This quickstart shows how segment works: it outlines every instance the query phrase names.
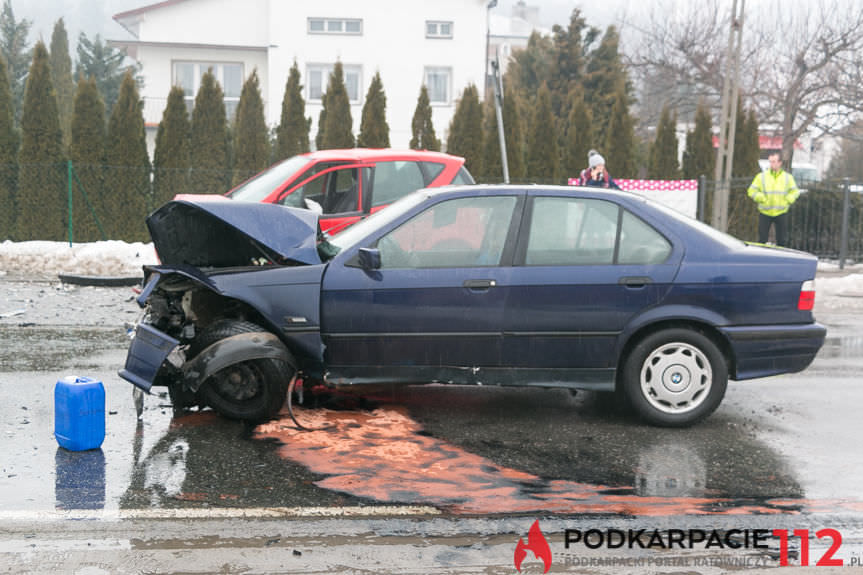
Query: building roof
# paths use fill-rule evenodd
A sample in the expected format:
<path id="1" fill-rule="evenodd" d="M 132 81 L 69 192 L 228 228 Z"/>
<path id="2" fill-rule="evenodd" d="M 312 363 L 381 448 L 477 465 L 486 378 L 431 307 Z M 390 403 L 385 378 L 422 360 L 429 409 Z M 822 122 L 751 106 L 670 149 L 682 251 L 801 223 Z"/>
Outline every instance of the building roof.
<path id="1" fill-rule="evenodd" d="M 116 20 L 131 18 L 153 10 L 161 8 L 166 6 L 180 3 L 187 0 L 163 0 L 163 1 L 143 6 L 142 7 L 115 14 L 113 18 Z"/>

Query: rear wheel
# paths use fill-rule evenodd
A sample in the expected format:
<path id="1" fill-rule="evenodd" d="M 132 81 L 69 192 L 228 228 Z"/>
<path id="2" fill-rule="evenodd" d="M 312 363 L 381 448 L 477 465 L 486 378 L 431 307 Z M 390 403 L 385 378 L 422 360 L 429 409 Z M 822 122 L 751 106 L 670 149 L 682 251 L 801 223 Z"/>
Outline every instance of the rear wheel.
<path id="1" fill-rule="evenodd" d="M 251 421 L 262 421 L 270 419 L 276 415 L 284 403 L 289 382 L 293 375 L 293 369 L 286 361 L 267 358 L 248 360 L 232 364 L 213 374 L 203 382 L 198 393 L 205 403 L 221 414 L 229 418 Z M 250 322 L 235 320 L 220 320 L 208 328 L 197 337 L 190 349 L 190 356 L 194 356 L 210 345 L 225 338 L 244 333 L 265 332 L 266 330 Z"/>
<path id="2" fill-rule="evenodd" d="M 682 427 L 694 424 L 711 414 L 721 402 L 725 393 L 728 378 L 727 367 L 724 357 L 712 340 L 700 332 L 683 328 L 675 328 L 657 332 L 646 337 L 634 347 L 624 363 L 622 386 L 628 399 L 635 410 L 647 421 L 656 425 L 672 427 Z"/>

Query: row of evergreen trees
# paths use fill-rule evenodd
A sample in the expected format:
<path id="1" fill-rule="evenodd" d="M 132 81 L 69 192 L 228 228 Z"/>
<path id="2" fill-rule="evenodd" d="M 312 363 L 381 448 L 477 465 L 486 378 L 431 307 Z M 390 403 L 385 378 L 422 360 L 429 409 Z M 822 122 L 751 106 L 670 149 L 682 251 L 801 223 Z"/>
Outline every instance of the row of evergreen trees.
<path id="1" fill-rule="evenodd" d="M 699 105 L 692 130 L 687 133 L 682 164 L 679 160 L 676 111 L 666 107 L 654 132 L 636 133 L 637 122 L 631 111 L 635 103 L 632 83 L 619 51 L 619 36 L 614 26 L 609 26 L 601 38 L 599 29 L 588 26 L 580 11 L 574 9 L 567 27 L 555 26 L 551 36 L 532 35 L 525 49 L 514 54 L 504 79 L 503 119 L 510 178 L 515 182 L 565 183 L 568 178 L 577 176 L 586 167 L 588 150 L 597 149 L 604 155 L 610 173 L 617 178 L 649 178 L 664 179 L 713 177 L 715 161 L 710 109 L 704 104 Z M 468 87 L 462 95 L 449 130 L 446 151 L 466 157 L 466 165 L 481 181 L 499 181 L 502 173 L 496 117 L 490 97 L 481 107 L 474 87 Z M 739 103 L 736 127 L 733 176 L 754 175 L 758 170 L 758 125 L 754 110 L 747 113 Z"/>
<path id="2" fill-rule="evenodd" d="M 142 105 L 133 69 L 127 71 L 110 110 L 93 78 L 79 80 L 70 111 L 65 109 L 58 84 L 67 84 L 68 43 L 64 33 L 49 53 L 41 42 L 34 50 L 21 109 L 20 147 L 14 118 L 16 112 L 5 65 L 0 72 L 0 207 L 0 239 L 63 239 L 67 236 L 68 208 L 71 204 L 76 241 L 98 240 L 103 233 L 111 239 L 147 240 L 144 217 L 148 211 L 180 193 L 221 193 L 273 162 L 309 150 L 311 118 L 306 117 L 300 73 L 296 62 L 289 72 L 282 101 L 280 123 L 271 133 L 266 124 L 258 75 L 255 70 L 244 82 L 235 118 L 227 119 L 222 89 L 211 71 L 203 75 L 190 117 L 183 89 L 172 87 L 158 130 L 152 166 L 147 154 Z M 674 110 L 664 109 L 653 138 L 636 136 L 631 84 L 619 53 L 617 29 L 609 27 L 598 43 L 599 31 L 588 26 L 576 9 L 567 28 L 555 27 L 552 37 L 532 36 L 526 50 L 516 53 L 504 78 L 503 119 L 510 176 L 513 182 L 563 183 L 585 168 L 589 148 L 601 150 L 614 177 L 690 178 L 713 173 L 714 157 L 710 111 L 699 105 L 693 130 L 687 134 L 682 168 L 678 161 L 677 119 Z M 324 94 L 315 141 L 316 148 L 389 147 L 385 89 L 379 73 L 371 80 L 364 103 L 358 136 L 353 136 L 350 104 L 341 63 L 336 63 Z M 464 156 L 468 168 L 479 181 L 500 181 L 502 173 L 496 114 L 491 94 L 481 103 L 477 87 L 469 84 L 462 92 L 447 134 L 447 152 Z M 736 130 L 735 175 L 752 175 L 758 170 L 757 122 L 753 111 L 747 116 L 740 105 Z M 422 85 L 412 121 L 411 149 L 441 150 L 441 142 L 435 133 L 427 89 Z M 72 204 L 67 197 L 70 182 L 74 184 Z"/>

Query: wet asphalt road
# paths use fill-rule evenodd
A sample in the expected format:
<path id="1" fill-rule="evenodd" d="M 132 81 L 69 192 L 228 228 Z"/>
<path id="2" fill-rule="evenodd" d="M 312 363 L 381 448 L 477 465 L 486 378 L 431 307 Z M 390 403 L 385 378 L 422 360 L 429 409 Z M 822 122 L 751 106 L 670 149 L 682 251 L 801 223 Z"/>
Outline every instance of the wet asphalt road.
<path id="1" fill-rule="evenodd" d="M 306 541 L 305 568 L 285 566 L 285 572 L 341 572 L 334 565 L 311 560 L 316 543 L 356 558 L 354 531 L 395 536 L 380 572 L 398 563 L 397 558 L 434 539 L 447 551 L 433 560 L 404 559 L 405 572 L 431 572 L 432 565 L 447 567 L 436 572 L 513 572 L 511 544 L 539 517 L 547 533 L 584 524 L 612 526 L 617 522 L 652 527 L 724 526 L 728 528 L 837 528 L 846 536 L 839 557 L 863 556 L 863 461 L 859 446 L 863 400 L 863 306 L 816 312 L 816 317 L 830 328 L 828 343 L 809 370 L 801 374 L 730 384 L 721 409 L 703 424 L 682 431 L 644 427 L 609 396 L 561 391 L 429 386 L 386 391 L 364 398 L 338 397 L 317 409 L 299 409 L 301 421 L 328 430 L 306 433 L 295 431 L 287 417 L 257 428 L 226 420 L 208 411 L 174 414 L 165 397 L 148 396 L 142 419 L 136 419 L 130 386 L 115 376 L 125 357 L 124 323 L 138 316 L 129 288 L 65 288 L 55 283 L 0 280 L 0 313 L 27 309 L 0 319 L 0 517 L 7 524 L 0 548 L 15 567 L 27 564 L 26 534 L 41 541 L 39 528 L 70 517 L 100 518 L 80 541 L 89 541 L 104 529 L 132 529 L 122 518 L 187 525 L 191 516 L 200 541 L 226 537 L 241 516 L 274 514 L 269 529 L 236 545 L 245 550 L 272 546 L 295 559 L 296 521 L 319 515 L 340 518 L 309 523 L 315 541 Z M 105 382 L 107 403 L 107 434 L 101 450 L 73 453 L 58 448 L 53 436 L 53 385 L 61 376 L 86 375 Z M 86 564 L 86 554 L 75 560 L 75 543 L 57 547 L 57 557 L 33 572 Z M 153 547 L 167 552 L 178 535 L 164 534 Z M 344 521 L 351 515 L 366 516 L 358 523 Z M 491 561 L 497 547 L 510 550 Z M 151 540 L 139 532 L 135 541 Z M 221 513 L 225 521 L 210 522 Z"/>

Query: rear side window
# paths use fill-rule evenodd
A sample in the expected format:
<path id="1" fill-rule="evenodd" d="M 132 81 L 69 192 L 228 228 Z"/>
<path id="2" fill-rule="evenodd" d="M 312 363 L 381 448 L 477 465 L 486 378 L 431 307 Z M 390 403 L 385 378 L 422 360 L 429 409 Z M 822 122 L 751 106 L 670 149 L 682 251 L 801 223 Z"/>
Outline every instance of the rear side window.
<path id="1" fill-rule="evenodd" d="M 435 162 L 430 162 L 422 162 L 422 166 L 425 173 L 425 186 L 430 185 L 434 179 L 438 177 L 445 167 L 445 165 L 441 163 Z"/>
<path id="2" fill-rule="evenodd" d="M 645 265 L 663 263 L 671 253 L 671 243 L 657 231 L 642 220 L 628 211 L 624 211 L 621 224 L 620 244 L 617 263 L 626 264 Z"/>
<path id="3" fill-rule="evenodd" d="M 372 207 L 387 205 L 412 192 L 425 187 L 425 181 L 419 165 L 412 161 L 377 162 L 375 169 L 373 188 Z"/>
<path id="4" fill-rule="evenodd" d="M 459 170 L 452 182 L 455 185 L 472 185 L 476 183 L 468 171 L 462 166 Z"/>
<path id="5" fill-rule="evenodd" d="M 609 265 L 613 264 L 642 265 L 659 264 L 666 260 L 672 251 L 671 243 L 655 229 L 638 217 L 608 201 L 582 198 L 538 197 L 534 200 L 525 259 L 526 265 L 554 266 L 565 265 Z"/>

